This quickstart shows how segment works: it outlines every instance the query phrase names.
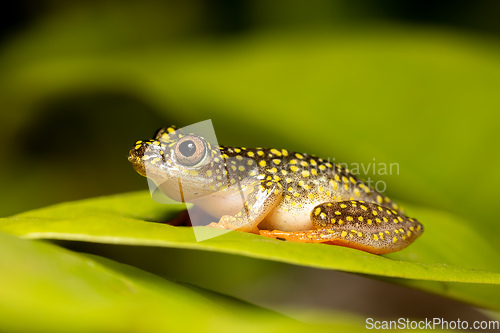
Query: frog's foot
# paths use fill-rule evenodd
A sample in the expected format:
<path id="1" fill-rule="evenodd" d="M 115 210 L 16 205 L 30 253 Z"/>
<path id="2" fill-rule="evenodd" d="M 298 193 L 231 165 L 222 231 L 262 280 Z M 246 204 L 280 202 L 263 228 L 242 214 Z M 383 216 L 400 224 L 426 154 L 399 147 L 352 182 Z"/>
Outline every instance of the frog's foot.
<path id="1" fill-rule="evenodd" d="M 247 232 L 258 233 L 258 230 L 256 230 L 256 227 L 251 227 L 251 225 L 242 219 L 229 215 L 225 215 L 217 222 L 212 222 L 206 226 L 221 229 L 238 230 Z"/>
<path id="2" fill-rule="evenodd" d="M 339 232 L 337 231 L 326 229 L 319 230 L 313 230 L 293 232 L 287 232 L 276 230 L 271 231 L 269 230 L 260 230 L 260 235 L 266 237 L 282 240 L 296 242 L 319 243 L 323 243 L 330 242 L 338 238 L 339 238 Z"/>

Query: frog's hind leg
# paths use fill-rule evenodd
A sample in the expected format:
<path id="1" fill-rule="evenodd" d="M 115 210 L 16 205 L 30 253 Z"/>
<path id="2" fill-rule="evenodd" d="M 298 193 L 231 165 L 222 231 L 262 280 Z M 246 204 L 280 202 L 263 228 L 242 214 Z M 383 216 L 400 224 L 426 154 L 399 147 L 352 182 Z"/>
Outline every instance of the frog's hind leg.
<path id="1" fill-rule="evenodd" d="M 389 209 L 378 204 L 351 200 L 353 201 L 332 202 L 322 203 L 314 208 L 311 213 L 311 220 L 316 230 L 297 232 L 288 232 L 261 230 L 260 235 L 290 241 L 334 244 L 358 249 L 376 254 L 389 253 L 403 249 L 413 242 L 423 231 L 423 226 L 416 220 L 408 217 L 399 212 Z"/>

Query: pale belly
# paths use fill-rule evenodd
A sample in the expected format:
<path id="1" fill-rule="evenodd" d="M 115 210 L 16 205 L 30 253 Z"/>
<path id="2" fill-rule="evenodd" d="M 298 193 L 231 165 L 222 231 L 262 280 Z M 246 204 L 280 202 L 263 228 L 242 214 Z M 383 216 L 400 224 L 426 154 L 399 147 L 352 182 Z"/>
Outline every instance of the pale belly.
<path id="1" fill-rule="evenodd" d="M 259 229 L 272 230 L 277 230 L 290 232 L 297 231 L 303 231 L 315 229 L 310 220 L 310 212 L 318 203 L 303 204 L 301 208 L 291 207 L 283 202 L 283 201 L 275 207 L 264 219 L 258 226 Z"/>

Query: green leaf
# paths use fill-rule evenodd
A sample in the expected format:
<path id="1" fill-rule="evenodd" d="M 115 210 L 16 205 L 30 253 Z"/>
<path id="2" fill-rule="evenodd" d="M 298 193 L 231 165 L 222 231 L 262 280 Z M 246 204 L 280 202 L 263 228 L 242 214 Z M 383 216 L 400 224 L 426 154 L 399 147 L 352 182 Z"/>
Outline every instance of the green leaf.
<path id="1" fill-rule="evenodd" d="M 174 227 L 156 222 L 167 221 L 175 216 L 183 207 L 178 205 L 163 205 L 153 202 L 147 191 L 61 204 L 0 220 L 0 230 L 28 238 L 38 238 L 72 240 L 118 244 L 158 246 L 215 251 L 326 269 L 333 269 L 385 277 L 445 282 L 455 282 L 500 285 L 499 263 L 493 258 L 498 258 L 497 252 L 481 239 L 467 222 L 445 213 L 415 207 L 411 208 L 428 222 L 425 233 L 413 244 L 404 250 L 387 256 L 379 256 L 348 248 L 318 244 L 306 244 L 278 241 L 251 234 L 234 231 L 202 242 L 196 242 L 192 228 L 188 227 Z M 492 308 L 500 309 L 500 296 L 495 301 L 485 300 L 470 291 L 457 288 L 450 296 Z M 490 286 L 498 295 L 499 286 Z M 212 232 L 216 235 L 218 230 L 207 228 L 207 232 Z M 413 286 L 420 287 L 419 281 L 413 281 Z M 422 283 L 422 289 L 429 289 L 428 284 Z M 445 238 L 441 233 L 444 229 L 447 234 Z M 449 283 L 450 289 L 455 290 L 452 283 Z"/>
<path id="2" fill-rule="evenodd" d="M 179 332 L 183 331 L 206 332 L 301 332 L 312 327 L 277 313 L 234 299 L 199 288 L 182 286 L 136 268 L 93 255 L 76 254 L 51 244 L 30 240 L 23 240 L 0 232 L 0 250 L 3 254 L 0 258 L 0 285 L 0 331 L 57 332 Z M 329 332 L 340 327 L 357 331 L 362 328 L 361 318 L 314 326 L 314 330 Z"/>

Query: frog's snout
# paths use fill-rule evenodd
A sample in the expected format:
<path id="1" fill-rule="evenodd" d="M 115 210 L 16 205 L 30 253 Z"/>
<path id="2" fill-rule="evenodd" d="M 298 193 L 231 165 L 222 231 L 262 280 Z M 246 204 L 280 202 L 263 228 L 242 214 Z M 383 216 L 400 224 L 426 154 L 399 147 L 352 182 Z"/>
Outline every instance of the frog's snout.
<path id="1" fill-rule="evenodd" d="M 146 171 L 143 157 L 144 157 L 147 146 L 145 143 L 139 142 L 129 151 L 128 160 L 128 161 L 132 163 L 133 167 L 140 175 L 145 176 L 146 176 Z"/>

